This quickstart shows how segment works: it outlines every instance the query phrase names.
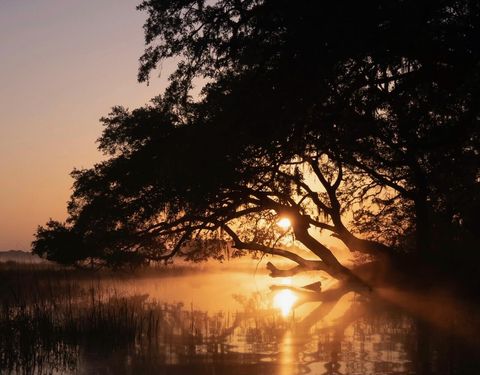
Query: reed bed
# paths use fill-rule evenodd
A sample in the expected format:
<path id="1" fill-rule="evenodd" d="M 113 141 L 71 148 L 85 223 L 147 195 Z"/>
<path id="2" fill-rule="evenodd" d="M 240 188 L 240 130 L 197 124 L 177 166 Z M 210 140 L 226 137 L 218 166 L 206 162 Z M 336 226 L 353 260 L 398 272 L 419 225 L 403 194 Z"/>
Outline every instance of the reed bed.
<path id="1" fill-rule="evenodd" d="M 254 316 L 251 304 L 246 302 L 244 312 L 233 314 L 220 312 L 213 315 L 186 307 L 182 303 L 168 304 L 151 299 L 146 294 L 132 295 L 121 293 L 110 285 L 112 274 L 70 269 L 47 265 L 13 265 L 0 266 L 0 373 L 58 373 L 73 372 L 84 350 L 109 351 L 116 347 L 128 351 L 148 351 L 153 347 L 165 363 L 173 362 L 200 354 L 205 359 L 224 354 L 230 351 L 229 339 L 236 327 L 245 333 L 247 343 L 251 340 L 250 336 L 258 331 L 258 318 L 252 320 L 250 325 L 246 323 L 245 317 Z M 271 332 L 276 332 L 275 319 L 263 319 L 262 324 L 271 325 Z"/>

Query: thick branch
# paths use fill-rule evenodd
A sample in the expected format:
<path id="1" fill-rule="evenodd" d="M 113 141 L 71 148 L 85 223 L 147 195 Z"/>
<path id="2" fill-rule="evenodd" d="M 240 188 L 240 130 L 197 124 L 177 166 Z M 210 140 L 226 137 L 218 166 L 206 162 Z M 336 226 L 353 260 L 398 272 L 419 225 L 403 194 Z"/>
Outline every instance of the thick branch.
<path id="1" fill-rule="evenodd" d="M 350 232 L 347 229 L 342 233 L 339 234 L 335 233 L 331 235 L 341 240 L 348 247 L 350 251 L 356 251 L 368 254 L 375 255 L 385 255 L 389 256 L 392 255 L 392 248 L 379 242 L 371 240 L 361 239 L 357 237 Z"/>
<path id="2" fill-rule="evenodd" d="M 342 178 L 343 172 L 340 171 L 337 179 L 333 185 L 331 186 L 321 171 L 318 164 L 318 160 L 310 159 L 309 162 L 310 165 L 315 174 L 325 189 L 328 195 L 331 205 L 331 210 L 328 212 L 330 213 L 333 211 L 340 211 L 340 205 L 338 200 L 336 196 L 336 192 L 340 183 L 340 181 L 338 178 Z"/>
<path id="3" fill-rule="evenodd" d="M 250 242 L 243 242 L 233 230 L 227 225 L 223 224 L 222 227 L 225 231 L 232 239 L 234 243 L 235 248 L 247 250 L 258 251 L 268 254 L 281 256 L 291 260 L 302 266 L 308 263 L 308 261 L 300 256 L 292 252 L 282 249 L 269 247 L 258 243 Z"/>
<path id="4" fill-rule="evenodd" d="M 322 244 L 308 233 L 308 228 L 303 228 L 299 226 L 294 226 L 294 230 L 296 238 L 301 242 L 324 262 L 326 270 L 333 276 L 341 279 L 352 276 L 352 274 L 347 268 L 342 265 L 328 248 Z"/>
<path id="5" fill-rule="evenodd" d="M 344 224 L 341 218 L 341 206 L 336 194 L 340 183 L 339 179 L 343 176 L 342 168 L 340 167 L 337 179 L 333 185 L 329 184 L 319 167 L 318 162 L 314 160 L 310 160 L 309 162 L 314 172 L 317 176 L 327 192 L 332 207 L 329 213 L 334 224 L 333 229 L 328 228 L 328 225 L 321 224 L 323 225 L 320 227 L 325 227 L 333 232 L 333 236 L 340 239 L 351 251 L 357 251 L 367 253 L 374 255 L 379 254 L 386 255 L 391 254 L 392 250 L 391 248 L 381 243 L 375 241 L 360 239 L 350 232 Z"/>
<path id="6" fill-rule="evenodd" d="M 343 169 L 341 164 L 339 162 L 338 167 L 339 169 L 337 177 L 335 181 L 332 186 L 333 189 L 336 190 L 337 190 L 339 186 L 342 181 L 343 177 Z"/>
<path id="7" fill-rule="evenodd" d="M 304 189 L 307 193 L 305 197 L 302 200 L 306 197 L 309 197 L 317 207 L 318 209 L 328 213 L 330 209 L 327 205 L 320 200 L 318 193 L 314 191 L 303 181 L 299 178 L 280 171 L 276 172 L 276 173 L 292 181 L 300 187 Z"/>
<path id="8" fill-rule="evenodd" d="M 288 277 L 293 276 L 299 273 L 313 270 L 324 271 L 326 270 L 325 264 L 320 261 L 315 261 L 305 260 L 305 263 L 301 264 L 289 269 L 283 270 L 278 268 L 270 262 L 267 263 L 266 267 L 270 272 L 270 277 Z"/>
<path id="9" fill-rule="evenodd" d="M 327 230 L 335 233 L 336 231 L 336 227 L 332 225 L 310 218 L 308 219 L 309 223 L 318 228 Z"/>

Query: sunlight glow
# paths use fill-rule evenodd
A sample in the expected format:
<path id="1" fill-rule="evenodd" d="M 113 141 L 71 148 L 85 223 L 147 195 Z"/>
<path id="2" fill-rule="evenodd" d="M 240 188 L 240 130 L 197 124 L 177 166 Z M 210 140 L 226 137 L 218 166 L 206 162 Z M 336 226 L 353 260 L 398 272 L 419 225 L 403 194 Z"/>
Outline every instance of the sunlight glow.
<path id="1" fill-rule="evenodd" d="M 273 306 L 280 309 L 282 313 L 283 316 L 288 316 L 291 311 L 293 306 L 297 299 L 297 297 L 292 291 L 288 289 L 284 289 L 277 293 L 274 297 L 273 302 Z"/>
<path id="2" fill-rule="evenodd" d="M 280 219 L 277 223 L 278 226 L 285 230 L 289 229 L 291 227 L 291 223 L 290 219 L 289 219 L 285 217 L 281 219 Z"/>

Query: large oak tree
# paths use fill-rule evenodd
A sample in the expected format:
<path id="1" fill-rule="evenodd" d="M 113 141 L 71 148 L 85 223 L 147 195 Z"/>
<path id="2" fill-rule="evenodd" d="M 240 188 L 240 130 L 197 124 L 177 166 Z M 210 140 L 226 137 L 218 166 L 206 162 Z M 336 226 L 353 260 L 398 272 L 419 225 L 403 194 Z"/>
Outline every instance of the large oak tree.
<path id="1" fill-rule="evenodd" d="M 304 270 L 321 270 L 336 278 L 362 284 L 317 237 L 318 231 L 328 232 L 343 242 L 348 249 L 384 259 L 408 253 L 419 254 L 424 258 L 477 259 L 474 247 L 478 240 L 479 170 L 480 4 L 476 1 L 386 1 L 188 0 L 146 0 L 138 7 L 149 14 L 145 25 L 146 49 L 140 60 L 139 80 L 144 82 L 164 59 L 176 58 L 179 62 L 166 91 L 146 106 L 132 111 L 117 106 L 102 121 L 105 127 L 98 148 L 109 157 L 91 168 L 72 172 L 75 180 L 67 223 L 52 222 L 38 229 L 33 246 L 34 253 L 65 263 L 93 262 L 111 265 L 167 260 L 177 256 L 193 260 L 243 255 L 248 252 L 274 254 L 288 258 L 298 265 L 285 271 L 268 264 L 273 276 L 291 275 Z M 311 256 L 305 257 L 287 246 L 293 241 L 308 250 Z M 291 219 L 292 227 L 286 231 L 275 224 L 282 216 Z M 200 95 L 191 97 L 195 85 L 203 87 Z"/>

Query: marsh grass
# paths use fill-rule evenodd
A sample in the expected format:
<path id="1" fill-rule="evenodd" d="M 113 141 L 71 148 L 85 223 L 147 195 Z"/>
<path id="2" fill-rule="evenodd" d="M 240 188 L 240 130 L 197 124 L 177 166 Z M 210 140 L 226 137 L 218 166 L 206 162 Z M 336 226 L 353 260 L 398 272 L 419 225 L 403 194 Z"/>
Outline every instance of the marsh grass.
<path id="1" fill-rule="evenodd" d="M 164 303 L 144 294 L 135 294 L 134 289 L 122 288 L 118 281 L 141 278 L 162 277 L 160 270 L 148 270 L 132 275 L 126 273 L 94 272 L 44 265 L 0 265 L 0 374 L 131 373 L 169 373 L 172 368 L 180 374 L 210 374 L 214 373 L 245 374 L 275 373 L 286 362 L 283 373 L 291 373 L 291 363 L 297 363 L 304 374 L 321 365 L 333 374 L 343 365 L 347 369 L 360 369 L 355 374 L 364 374 L 366 368 L 378 368 L 382 374 L 480 374 L 477 340 L 471 344 L 458 328 L 459 324 L 469 329 L 475 327 L 479 315 L 472 314 L 469 320 L 463 319 L 468 313 L 450 317 L 452 330 L 445 331 L 411 315 L 385 301 L 360 301 L 350 313 L 335 322 L 314 322 L 310 330 L 296 329 L 295 319 L 285 320 L 278 311 L 273 311 L 267 297 L 258 293 L 248 296 L 234 295 L 239 311 L 210 313 L 197 310 L 190 304 Z M 186 269 L 166 270 L 168 277 L 188 275 Z M 169 278 L 169 286 L 175 287 L 175 280 Z"/>
<path id="2" fill-rule="evenodd" d="M 71 372 L 78 367 L 78 359 L 85 350 L 100 352 L 118 348 L 127 352 L 153 352 L 162 356 L 165 363 L 177 362 L 181 359 L 188 361 L 195 356 L 204 361 L 231 351 L 228 339 L 237 327 L 245 333 L 246 343 L 258 341 L 259 324 L 268 328 L 273 336 L 277 330 L 275 318 L 262 318 L 261 323 L 257 318 L 247 325 L 244 318 L 253 314 L 251 302 L 243 301 L 245 311 L 236 314 L 224 313 L 209 314 L 181 304 L 168 304 L 152 299 L 146 294 L 131 295 L 120 291 L 111 286 L 112 273 L 108 272 L 95 272 L 65 268 L 49 265 L 19 265 L 5 264 L 0 266 L 0 373 L 57 373 Z M 114 274 L 120 278 L 157 276 L 158 270 L 149 270 L 138 275 Z M 185 269 L 171 269 L 166 272 L 168 276 L 185 274 Z M 265 337 L 263 341 L 270 342 L 272 337 Z"/>

